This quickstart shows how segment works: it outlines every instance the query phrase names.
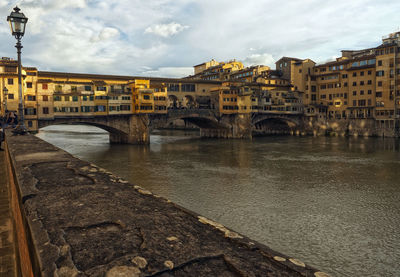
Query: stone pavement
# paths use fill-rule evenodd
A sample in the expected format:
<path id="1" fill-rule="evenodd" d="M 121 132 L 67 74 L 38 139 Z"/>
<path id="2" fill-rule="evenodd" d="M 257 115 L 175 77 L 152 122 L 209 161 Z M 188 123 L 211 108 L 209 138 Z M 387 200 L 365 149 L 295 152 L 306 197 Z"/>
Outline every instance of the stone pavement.
<path id="1" fill-rule="evenodd" d="M 15 255 L 13 239 L 12 225 L 10 205 L 9 189 L 6 180 L 5 152 L 6 151 L 0 151 L 0 276 L 9 277 L 16 276 L 15 271 Z"/>
<path id="2" fill-rule="evenodd" d="M 6 137 L 18 184 L 26 222 L 29 227 L 27 245 L 31 254 L 34 276 L 100 276 L 112 277 L 121 276 L 196 276 L 233 276 L 243 277 L 268 276 L 282 276 L 325 277 L 326 275 L 296 259 L 276 252 L 266 246 L 251 240 L 213 221 L 185 209 L 138 186 L 132 184 L 97 166 L 78 159 L 58 148 L 30 135 Z"/>

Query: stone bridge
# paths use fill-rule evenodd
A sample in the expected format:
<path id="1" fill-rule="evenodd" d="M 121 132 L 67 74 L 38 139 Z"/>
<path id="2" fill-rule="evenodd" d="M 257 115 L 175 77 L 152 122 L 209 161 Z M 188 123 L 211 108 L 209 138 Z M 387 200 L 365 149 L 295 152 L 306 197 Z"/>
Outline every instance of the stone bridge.
<path id="1" fill-rule="evenodd" d="M 210 109 L 170 109 L 167 114 L 114 115 L 82 117 L 84 116 L 58 116 L 51 119 L 39 119 L 37 127 L 42 128 L 50 125 L 67 124 L 82 124 L 96 126 L 109 132 L 111 143 L 148 144 L 150 130 L 154 129 L 167 127 L 172 122 L 180 118 L 200 128 L 201 137 L 224 138 L 242 138 L 247 139 L 252 138 L 253 134 L 257 135 L 268 134 L 287 134 L 299 132 L 304 130 L 303 116 L 300 114 L 266 113 L 228 114 L 220 114 L 214 110 Z"/>

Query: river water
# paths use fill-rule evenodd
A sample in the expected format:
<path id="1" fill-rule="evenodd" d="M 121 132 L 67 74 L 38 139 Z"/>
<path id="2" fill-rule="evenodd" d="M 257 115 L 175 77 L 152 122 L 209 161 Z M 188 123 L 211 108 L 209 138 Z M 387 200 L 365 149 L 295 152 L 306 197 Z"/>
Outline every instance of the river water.
<path id="1" fill-rule="evenodd" d="M 63 149 L 80 158 L 94 163 L 130 181 L 167 198 L 187 208 L 221 223 L 284 254 L 297 258 L 333 276 L 400 276 L 400 140 L 371 138 L 301 137 L 282 136 L 257 138 L 250 140 L 226 140 L 200 139 L 197 132 L 171 131 L 160 131 L 151 135 L 151 146 L 109 145 L 107 133 L 94 127 L 84 126 L 52 126 L 41 130 L 37 136 Z"/>

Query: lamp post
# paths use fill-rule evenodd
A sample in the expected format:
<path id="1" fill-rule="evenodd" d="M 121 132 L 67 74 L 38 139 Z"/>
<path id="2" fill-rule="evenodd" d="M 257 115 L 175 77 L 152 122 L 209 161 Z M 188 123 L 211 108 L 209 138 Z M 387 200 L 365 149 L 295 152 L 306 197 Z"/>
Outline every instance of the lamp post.
<path id="1" fill-rule="evenodd" d="M 8 91 L 7 87 L 4 87 L 3 90 L 3 102 L 4 112 L 4 116 L 6 116 L 7 108 L 7 103 Z"/>
<path id="2" fill-rule="evenodd" d="M 16 6 L 11 13 L 7 18 L 8 23 L 9 22 L 12 34 L 17 40 L 15 47 L 17 48 L 18 60 L 18 78 L 19 100 L 18 111 L 19 117 L 18 124 L 13 132 L 17 134 L 23 135 L 27 133 L 27 130 L 24 123 L 24 111 L 23 104 L 22 85 L 22 81 L 21 72 L 22 74 L 21 65 L 21 50 L 23 47 L 21 43 L 21 40 L 25 32 L 26 22 L 27 24 L 28 18 L 24 14 L 20 12 L 20 9 Z"/>

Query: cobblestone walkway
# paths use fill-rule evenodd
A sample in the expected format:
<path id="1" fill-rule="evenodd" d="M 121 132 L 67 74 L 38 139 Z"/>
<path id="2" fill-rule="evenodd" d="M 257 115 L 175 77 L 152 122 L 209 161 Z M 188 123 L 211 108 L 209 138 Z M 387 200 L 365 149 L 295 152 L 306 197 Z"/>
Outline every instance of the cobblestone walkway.
<path id="1" fill-rule="evenodd" d="M 11 277 L 16 276 L 15 271 L 15 255 L 13 243 L 12 226 L 10 206 L 9 195 L 8 187 L 6 183 L 5 151 L 0 151 L 0 277 Z"/>

